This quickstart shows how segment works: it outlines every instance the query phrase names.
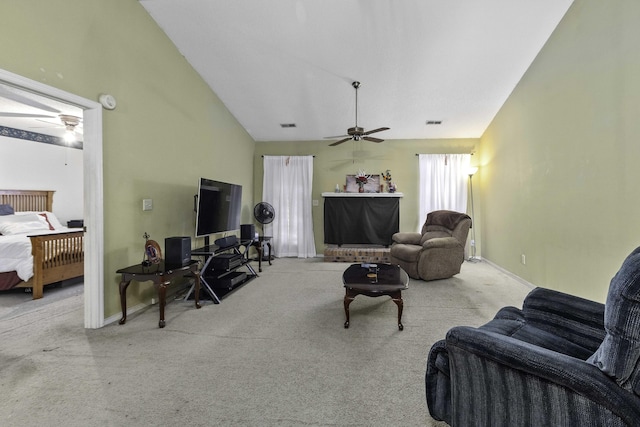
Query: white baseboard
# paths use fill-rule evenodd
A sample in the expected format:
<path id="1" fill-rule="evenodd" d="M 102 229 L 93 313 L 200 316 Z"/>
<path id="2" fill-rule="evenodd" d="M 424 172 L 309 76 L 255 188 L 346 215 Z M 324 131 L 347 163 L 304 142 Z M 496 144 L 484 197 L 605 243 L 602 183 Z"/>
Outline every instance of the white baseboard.
<path id="1" fill-rule="evenodd" d="M 132 314 L 137 312 L 150 306 L 150 304 L 141 303 L 137 305 L 127 309 L 127 318 Z M 119 321 L 122 317 L 122 312 L 115 314 L 105 319 L 104 324 L 105 326 L 112 323 Z"/>
<path id="2" fill-rule="evenodd" d="M 481 259 L 494 268 L 498 270 L 531 289 L 533 289 L 537 287 L 537 286 L 531 283 L 509 271 L 500 266 L 485 258 Z"/>

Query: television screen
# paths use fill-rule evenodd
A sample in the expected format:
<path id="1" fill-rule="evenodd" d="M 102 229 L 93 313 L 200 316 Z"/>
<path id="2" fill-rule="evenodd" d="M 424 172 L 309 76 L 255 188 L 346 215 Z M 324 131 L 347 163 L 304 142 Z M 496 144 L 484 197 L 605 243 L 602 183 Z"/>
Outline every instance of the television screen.
<path id="1" fill-rule="evenodd" d="M 218 181 L 201 178 L 199 184 L 196 214 L 196 237 L 203 237 L 212 234 L 240 229 L 241 211 L 242 186 Z"/>

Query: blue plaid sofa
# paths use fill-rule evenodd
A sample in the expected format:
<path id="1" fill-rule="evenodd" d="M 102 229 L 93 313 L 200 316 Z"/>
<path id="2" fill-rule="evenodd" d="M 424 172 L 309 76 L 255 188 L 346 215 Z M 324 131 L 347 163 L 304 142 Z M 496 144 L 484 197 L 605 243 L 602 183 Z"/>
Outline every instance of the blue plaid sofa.
<path id="1" fill-rule="evenodd" d="M 427 406 L 432 417 L 455 426 L 640 426 L 640 247 L 629 255 L 611 281 L 605 305 L 549 289 L 537 288 L 531 291 L 524 301 L 522 309 L 507 307 L 500 310 L 490 322 L 480 327 L 455 327 L 448 331 L 446 338 L 433 345 L 428 356 L 425 382 Z"/>

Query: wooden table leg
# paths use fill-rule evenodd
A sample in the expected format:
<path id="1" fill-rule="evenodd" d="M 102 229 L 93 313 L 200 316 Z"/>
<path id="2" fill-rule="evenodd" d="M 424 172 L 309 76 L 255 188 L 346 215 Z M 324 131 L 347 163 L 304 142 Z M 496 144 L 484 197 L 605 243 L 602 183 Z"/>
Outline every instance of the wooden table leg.
<path id="1" fill-rule="evenodd" d="M 166 291 L 167 285 L 171 282 L 164 282 L 159 285 L 158 289 L 159 299 L 159 309 L 160 313 L 159 328 L 165 328 L 165 317 L 166 295 Z"/>
<path id="2" fill-rule="evenodd" d="M 403 325 L 401 321 L 402 314 L 403 310 L 403 301 L 401 295 L 401 291 L 397 291 L 399 292 L 394 292 L 390 293 L 390 295 L 393 301 L 398 307 L 398 326 L 399 330 L 403 331 Z"/>
<path id="3" fill-rule="evenodd" d="M 127 316 L 126 290 L 132 280 L 125 280 L 123 276 L 121 283 L 120 281 L 119 288 L 121 305 L 122 313 L 122 317 L 119 322 L 119 324 L 125 324 Z"/>
<path id="4" fill-rule="evenodd" d="M 195 294 L 194 296 L 196 310 L 201 308 L 199 301 L 200 288 L 201 284 L 200 279 L 200 274 L 198 271 L 194 271 L 195 279 L 196 280 L 195 285 Z"/>
<path id="5" fill-rule="evenodd" d="M 346 317 L 346 320 L 344 324 L 344 328 L 349 328 L 350 322 L 349 304 L 355 299 L 355 295 L 349 292 L 347 288 L 343 303 Z"/>
<path id="6" fill-rule="evenodd" d="M 262 272 L 262 268 L 261 266 L 263 254 L 262 242 L 258 241 L 256 247 L 257 253 L 258 251 L 258 256 L 259 272 Z"/>
<path id="7" fill-rule="evenodd" d="M 272 247 L 270 241 L 267 241 L 266 243 L 268 247 L 268 261 L 269 265 L 272 265 L 271 258 L 272 254 L 271 256 Z"/>

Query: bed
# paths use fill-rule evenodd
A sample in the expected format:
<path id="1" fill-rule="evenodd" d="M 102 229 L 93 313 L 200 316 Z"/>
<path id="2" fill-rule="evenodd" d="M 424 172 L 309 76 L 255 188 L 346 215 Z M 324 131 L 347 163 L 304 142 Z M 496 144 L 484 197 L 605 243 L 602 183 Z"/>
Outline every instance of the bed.
<path id="1" fill-rule="evenodd" d="M 64 227 L 52 213 L 54 191 L 26 190 L 0 190 L 0 208 L 4 209 L 4 215 L 0 214 L 0 290 L 15 288 L 32 288 L 33 299 L 42 298 L 44 286 L 84 275 L 84 230 Z"/>

